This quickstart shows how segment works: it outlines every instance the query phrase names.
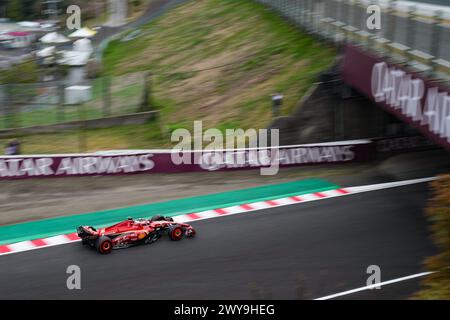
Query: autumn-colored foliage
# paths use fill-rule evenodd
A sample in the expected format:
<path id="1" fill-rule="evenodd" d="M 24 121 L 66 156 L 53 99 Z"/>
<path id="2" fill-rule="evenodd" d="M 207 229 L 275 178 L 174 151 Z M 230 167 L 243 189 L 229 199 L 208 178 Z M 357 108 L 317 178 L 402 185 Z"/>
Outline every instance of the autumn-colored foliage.
<path id="1" fill-rule="evenodd" d="M 436 272 L 424 278 L 422 282 L 422 288 L 420 292 L 416 294 L 415 298 L 422 299 L 450 299 L 450 208 L 450 175 L 440 176 L 440 177 L 431 184 L 433 192 L 433 196 L 429 203 L 428 207 L 426 211 L 426 215 L 429 221 L 432 239 L 439 251 L 437 255 L 430 257 L 425 260 L 425 265 L 427 270 Z"/>

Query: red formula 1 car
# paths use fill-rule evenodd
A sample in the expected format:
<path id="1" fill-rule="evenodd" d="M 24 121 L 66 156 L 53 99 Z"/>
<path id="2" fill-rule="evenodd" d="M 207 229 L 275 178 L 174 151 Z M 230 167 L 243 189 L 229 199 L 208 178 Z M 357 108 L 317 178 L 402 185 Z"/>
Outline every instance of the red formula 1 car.
<path id="1" fill-rule="evenodd" d="M 129 218 L 126 220 L 106 228 L 99 228 L 98 230 L 91 226 L 81 226 L 77 228 L 77 234 L 81 239 L 83 245 L 88 245 L 95 248 L 100 254 L 108 254 L 114 249 L 127 248 L 134 245 L 143 244 L 149 244 L 155 242 L 163 235 L 167 233 L 170 239 L 174 241 L 180 240 L 184 237 L 190 238 L 195 236 L 195 230 L 191 225 L 180 223 L 176 223 L 171 217 L 155 216 L 150 219 L 135 219 Z"/>

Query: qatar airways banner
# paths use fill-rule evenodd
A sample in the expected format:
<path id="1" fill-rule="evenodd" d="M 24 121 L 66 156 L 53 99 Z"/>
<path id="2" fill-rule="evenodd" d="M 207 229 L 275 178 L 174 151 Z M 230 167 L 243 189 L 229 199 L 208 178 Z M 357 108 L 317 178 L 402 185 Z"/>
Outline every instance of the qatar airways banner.
<path id="1" fill-rule="evenodd" d="M 310 145 L 287 146 L 278 148 L 211 151 L 196 151 L 184 153 L 179 151 L 165 150 L 151 150 L 119 151 L 89 154 L 47 155 L 25 156 L 8 156 L 0 157 L 0 179 L 9 179 L 49 177 L 87 176 L 150 173 L 203 172 L 223 170 L 232 170 L 268 167 L 274 163 L 279 167 L 307 165 L 312 164 L 347 163 L 370 160 L 374 155 L 375 145 L 369 140 L 358 140 Z M 174 162 L 173 154 L 182 155 L 183 162 Z"/>
<path id="2" fill-rule="evenodd" d="M 343 80 L 360 92 L 370 98 L 375 102 L 404 121 L 410 124 L 430 139 L 450 150 L 450 90 L 442 85 L 429 80 L 400 66 L 387 63 L 380 58 L 374 56 L 360 48 L 349 45 L 346 49 L 342 66 L 342 72 Z"/>

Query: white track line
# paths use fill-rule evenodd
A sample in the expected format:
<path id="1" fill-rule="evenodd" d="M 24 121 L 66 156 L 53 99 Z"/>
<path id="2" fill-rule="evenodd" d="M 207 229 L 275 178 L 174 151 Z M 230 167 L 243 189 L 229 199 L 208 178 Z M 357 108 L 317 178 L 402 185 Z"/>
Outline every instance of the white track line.
<path id="1" fill-rule="evenodd" d="M 352 193 L 358 193 L 378 190 L 390 188 L 403 186 L 421 183 L 428 182 L 438 179 L 435 177 L 428 177 L 426 178 L 416 179 L 400 181 L 385 183 L 361 186 L 351 187 L 344 188 Z"/>
<path id="2" fill-rule="evenodd" d="M 395 279 L 375 284 L 346 291 L 330 295 L 315 299 L 313 300 L 327 300 L 343 296 L 348 295 L 359 292 L 372 289 L 383 286 L 395 283 L 412 279 L 425 276 L 436 272 L 423 272 L 421 273 L 420 273 Z"/>

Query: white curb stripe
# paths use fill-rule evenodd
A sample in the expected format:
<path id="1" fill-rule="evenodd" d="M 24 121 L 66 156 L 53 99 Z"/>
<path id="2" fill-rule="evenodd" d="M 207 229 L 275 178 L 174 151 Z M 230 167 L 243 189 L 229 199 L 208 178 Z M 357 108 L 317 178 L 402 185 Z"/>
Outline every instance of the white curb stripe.
<path id="1" fill-rule="evenodd" d="M 11 251 L 17 251 L 17 252 L 21 251 L 25 251 L 36 247 L 35 246 L 31 241 L 22 241 L 24 242 L 20 242 L 9 245 L 8 246 Z"/>
<path id="2" fill-rule="evenodd" d="M 436 179 L 435 177 L 427 178 L 402 181 L 363 186 L 342 188 L 331 190 L 307 194 L 303 194 L 289 197 L 234 206 L 210 210 L 188 214 L 179 215 L 173 217 L 176 222 L 189 222 L 215 218 L 247 212 L 262 210 L 270 208 L 302 203 L 305 202 L 315 201 L 329 198 L 349 195 L 357 193 L 372 191 L 395 187 L 404 186 L 419 183 L 428 182 Z M 43 248 L 51 246 L 60 245 L 81 240 L 67 235 L 58 235 L 52 237 L 32 240 L 40 245 L 37 245 L 30 241 L 24 241 L 12 244 L 0 245 L 0 256 L 8 254 Z"/>
<path id="3" fill-rule="evenodd" d="M 320 192 L 327 197 L 334 197 L 343 195 L 344 194 L 336 190 L 328 190 L 330 191 L 326 191 Z"/>
<path id="4" fill-rule="evenodd" d="M 179 218 L 183 221 L 179 221 L 182 222 L 189 222 L 197 220 L 198 219 L 196 219 L 191 216 L 187 215 L 183 215 Z"/>
<path id="5" fill-rule="evenodd" d="M 294 203 L 298 203 L 290 198 L 282 198 L 280 199 L 276 199 L 278 200 L 274 201 L 276 204 L 276 206 L 285 205 L 289 205 Z"/>
<path id="6" fill-rule="evenodd" d="M 260 210 L 269 208 L 273 207 L 271 205 L 264 201 L 259 202 L 251 203 L 251 206 L 256 210 Z"/>
<path id="7" fill-rule="evenodd" d="M 186 222 L 190 221 L 190 218 L 185 215 L 180 215 L 178 216 L 174 216 L 173 218 L 175 222 L 183 223 Z"/>
<path id="8" fill-rule="evenodd" d="M 231 206 L 233 207 L 228 207 L 223 209 L 228 213 L 226 214 L 234 214 L 243 212 L 248 211 L 250 210 L 246 210 L 240 206 Z"/>
<path id="9" fill-rule="evenodd" d="M 57 245 L 67 243 L 72 241 L 64 235 L 58 235 L 56 236 L 55 236 L 43 239 L 48 245 Z"/>
<path id="10" fill-rule="evenodd" d="M 303 203 L 304 202 L 313 201 L 318 200 L 318 197 L 314 194 L 306 194 L 298 196 L 301 197 Z"/>

